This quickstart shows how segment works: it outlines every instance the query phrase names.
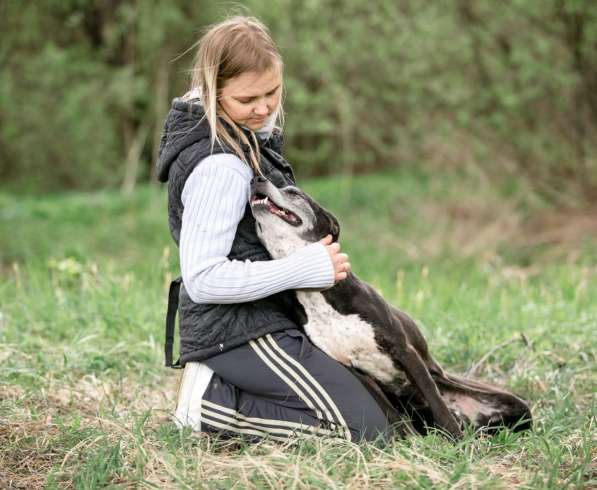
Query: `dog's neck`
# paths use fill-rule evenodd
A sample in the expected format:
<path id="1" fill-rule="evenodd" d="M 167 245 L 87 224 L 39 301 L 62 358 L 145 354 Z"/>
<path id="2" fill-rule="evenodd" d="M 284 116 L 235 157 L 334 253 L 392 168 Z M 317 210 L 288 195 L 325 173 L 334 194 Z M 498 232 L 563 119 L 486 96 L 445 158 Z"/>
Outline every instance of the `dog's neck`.
<path id="1" fill-rule="evenodd" d="M 323 299 L 339 312 L 343 314 L 359 313 L 359 307 L 365 306 L 356 304 L 350 300 L 365 289 L 371 288 L 366 285 L 353 273 L 349 272 L 346 279 L 340 281 L 330 288 L 323 291 L 302 290 L 305 294 L 301 302 L 306 309 L 310 307 L 312 301 L 319 301 L 314 297 L 310 297 L 310 295 L 323 295 Z M 283 230 L 283 236 L 278 236 L 269 229 L 267 235 L 263 235 L 258 231 L 258 235 L 273 259 L 280 259 L 288 256 L 312 242 L 308 242 L 296 236 L 289 235 Z"/>
<path id="2" fill-rule="evenodd" d="M 362 290 L 364 284 L 354 273 L 349 272 L 346 278 L 335 283 L 335 285 L 322 291 L 308 290 L 297 290 L 297 292 L 305 293 L 302 297 L 306 302 L 317 301 L 312 295 L 319 295 L 333 308 L 341 314 L 349 314 L 360 313 L 360 308 L 365 305 L 356 304 L 352 299 L 356 297 L 358 292 Z M 304 307 L 308 309 L 308 305 L 301 301 Z"/>
<path id="3" fill-rule="evenodd" d="M 307 245 L 309 245 L 309 243 L 302 239 L 296 236 L 284 234 L 282 237 L 268 234 L 263 236 L 258 230 L 258 236 L 274 260 L 287 257 Z"/>

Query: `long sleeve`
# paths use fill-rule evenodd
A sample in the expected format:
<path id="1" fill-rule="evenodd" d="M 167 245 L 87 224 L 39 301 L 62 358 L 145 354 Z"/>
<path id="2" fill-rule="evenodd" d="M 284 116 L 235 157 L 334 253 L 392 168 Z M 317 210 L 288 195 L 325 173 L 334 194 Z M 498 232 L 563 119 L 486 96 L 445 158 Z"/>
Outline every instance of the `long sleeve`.
<path id="1" fill-rule="evenodd" d="M 230 154 L 218 154 L 207 157 L 194 169 L 185 184 L 181 197 L 184 207 L 180 240 L 180 262 L 183 281 L 190 298 L 197 303 L 236 303 L 252 301 L 289 289 L 306 288 L 323 289 L 334 285 L 334 269 L 325 246 L 317 242 L 306 246 L 285 258 L 267 261 L 241 261 L 228 259 L 238 224 L 242 218 L 250 195 L 250 181 L 253 175 L 251 169 L 235 156 Z"/>

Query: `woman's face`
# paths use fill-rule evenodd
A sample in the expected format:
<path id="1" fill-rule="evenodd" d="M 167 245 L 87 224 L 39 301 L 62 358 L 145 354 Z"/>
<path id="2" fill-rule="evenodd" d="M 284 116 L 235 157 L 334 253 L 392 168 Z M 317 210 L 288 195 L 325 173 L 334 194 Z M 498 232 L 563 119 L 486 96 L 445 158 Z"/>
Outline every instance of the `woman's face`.
<path id="1" fill-rule="evenodd" d="M 246 72 L 239 76 L 226 81 L 220 93 L 220 104 L 223 109 L 233 121 L 254 131 L 259 129 L 264 125 L 266 120 L 277 108 L 280 100 L 282 77 L 279 70 L 269 70 L 261 73 L 253 72 Z"/>

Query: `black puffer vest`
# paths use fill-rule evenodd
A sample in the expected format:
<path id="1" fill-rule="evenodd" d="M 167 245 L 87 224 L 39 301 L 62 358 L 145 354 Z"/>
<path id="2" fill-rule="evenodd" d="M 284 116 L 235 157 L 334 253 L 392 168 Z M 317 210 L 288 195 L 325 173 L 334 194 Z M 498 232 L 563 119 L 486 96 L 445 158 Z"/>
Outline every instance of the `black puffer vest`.
<path id="1" fill-rule="evenodd" d="M 304 322 L 303 311 L 293 291 L 285 291 L 256 301 L 236 304 L 194 304 L 182 284 L 178 296 L 178 310 L 180 318 L 180 364 L 203 360 L 269 333 L 296 327 Z M 206 119 L 201 120 L 204 112 L 200 104 L 174 99 L 164 126 L 157 165 L 158 179 L 162 182 L 168 181 L 168 213 L 170 230 L 175 243 L 179 244 L 183 208 L 181 195 L 186 181 L 197 164 L 211 154 L 210 129 Z M 282 138 L 279 133 L 274 133 L 266 141 L 258 138 L 261 152 L 260 167 L 263 175 L 278 187 L 295 184 L 293 172 L 289 164 L 281 155 Z M 238 227 L 228 259 L 259 261 L 272 259 L 256 235 L 255 222 L 248 202 L 244 215 Z M 212 153 L 232 153 L 229 149 L 216 145 Z M 244 151 L 248 153 L 249 147 L 241 145 Z"/>

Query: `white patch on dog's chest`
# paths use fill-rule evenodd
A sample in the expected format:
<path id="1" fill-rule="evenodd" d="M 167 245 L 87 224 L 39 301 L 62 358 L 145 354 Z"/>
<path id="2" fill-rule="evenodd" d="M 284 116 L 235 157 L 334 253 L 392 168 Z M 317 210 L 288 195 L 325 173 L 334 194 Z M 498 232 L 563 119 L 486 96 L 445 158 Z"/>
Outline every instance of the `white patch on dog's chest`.
<path id="1" fill-rule="evenodd" d="M 272 219 L 269 215 L 268 217 L 272 222 L 267 224 L 265 231 L 257 222 L 257 234 L 260 239 L 272 257 L 276 259 L 288 256 L 307 245 L 309 243 L 296 236 L 288 233 L 287 229 L 288 225 L 284 224 L 279 218 Z"/>
<path id="2" fill-rule="evenodd" d="M 305 309 L 309 321 L 304 327 L 307 334 L 314 344 L 333 358 L 346 365 L 351 365 L 362 370 L 382 382 L 389 383 L 401 374 L 395 367 L 389 356 L 381 352 L 375 340 L 372 326 L 364 321 L 356 314 L 346 315 L 341 314 L 332 307 L 319 292 L 309 292 L 297 291 L 298 299 Z"/>

